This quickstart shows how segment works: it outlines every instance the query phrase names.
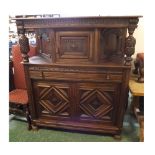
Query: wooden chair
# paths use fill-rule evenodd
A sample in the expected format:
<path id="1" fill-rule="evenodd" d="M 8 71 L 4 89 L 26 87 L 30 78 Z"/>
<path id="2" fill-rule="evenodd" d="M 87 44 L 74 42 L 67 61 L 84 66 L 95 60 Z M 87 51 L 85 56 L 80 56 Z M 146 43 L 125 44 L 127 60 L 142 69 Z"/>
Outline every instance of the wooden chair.
<path id="1" fill-rule="evenodd" d="M 10 89 L 9 96 L 9 112 L 10 114 L 21 115 L 25 115 L 28 123 L 28 129 L 29 131 L 32 127 L 31 126 L 31 121 L 29 107 L 28 96 L 26 87 L 26 83 L 25 79 L 24 70 L 23 66 L 21 62 L 22 62 L 22 58 L 20 50 L 20 46 L 18 45 L 14 45 L 12 48 L 12 63 L 10 60 L 10 68 L 9 73 L 10 71 L 10 76 L 12 76 L 13 77 L 8 80 L 11 80 L 15 83 L 13 84 L 11 84 L 13 82 L 8 81 L 10 82 L 11 87 L 13 85 L 14 85 L 14 89 Z M 30 47 L 30 51 L 29 53 L 30 57 L 36 55 L 36 47 Z"/>

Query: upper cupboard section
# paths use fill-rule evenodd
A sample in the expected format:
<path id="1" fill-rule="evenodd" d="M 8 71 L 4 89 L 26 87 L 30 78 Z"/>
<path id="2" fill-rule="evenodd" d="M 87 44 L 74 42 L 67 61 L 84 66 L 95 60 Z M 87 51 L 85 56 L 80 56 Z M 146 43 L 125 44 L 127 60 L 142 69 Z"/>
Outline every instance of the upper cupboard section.
<path id="1" fill-rule="evenodd" d="M 66 30 L 59 31 L 52 29 L 40 29 L 36 31 L 37 35 L 37 46 L 38 52 L 50 59 L 54 62 L 61 63 L 66 63 L 71 61 L 77 63 L 75 62 L 94 63 L 102 63 L 107 61 L 105 60 L 112 61 L 113 61 L 113 58 L 117 59 L 124 57 L 125 43 L 125 39 L 127 30 L 124 28 L 120 29 L 116 28 L 103 28 L 105 29 L 85 30 L 74 30 L 70 31 Z"/>
<path id="2" fill-rule="evenodd" d="M 29 62 L 28 58 L 26 55 L 28 52 L 28 45 L 26 39 L 24 35 L 25 31 L 35 31 L 37 38 L 37 48 L 39 53 L 52 61 L 52 63 L 60 63 L 67 64 L 65 63 L 73 64 L 71 63 L 88 64 L 98 64 L 108 62 L 113 62 L 120 63 L 126 65 L 131 65 L 131 56 L 135 53 L 135 48 L 136 40 L 133 35 L 134 31 L 137 27 L 138 21 L 140 16 L 100 16 L 96 17 L 81 17 L 43 18 L 36 18 L 38 17 L 30 18 L 24 18 L 19 17 L 15 18 L 17 26 L 18 32 L 22 36 L 20 40 L 23 57 L 23 62 Z"/>
<path id="3" fill-rule="evenodd" d="M 37 46 L 38 52 L 50 59 L 54 62 L 61 63 L 66 63 L 71 61 L 77 63 L 75 62 L 94 63 L 100 63 L 113 60 L 113 57 L 117 58 L 123 58 L 124 56 L 125 44 L 125 40 L 127 29 L 125 28 L 120 29 L 116 28 L 105 28 L 103 29 L 91 29 L 79 30 L 75 29 L 71 30 L 66 30 L 64 29 L 60 31 L 61 30 L 49 29 L 39 29 L 36 31 L 37 41 Z"/>

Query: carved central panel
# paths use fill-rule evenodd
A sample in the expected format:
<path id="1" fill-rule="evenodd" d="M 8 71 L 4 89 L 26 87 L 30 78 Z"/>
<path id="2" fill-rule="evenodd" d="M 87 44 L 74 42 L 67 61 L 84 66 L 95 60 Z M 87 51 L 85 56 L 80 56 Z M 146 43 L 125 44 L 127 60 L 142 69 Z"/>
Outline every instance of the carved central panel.
<path id="1" fill-rule="evenodd" d="M 60 48 L 62 53 L 69 54 L 71 53 L 69 52 L 74 52 L 74 54 L 81 54 L 86 55 L 87 49 L 87 44 L 88 40 L 87 42 L 87 37 L 62 37 L 61 40 L 60 45 L 61 43 L 61 47 Z"/>
<path id="2" fill-rule="evenodd" d="M 68 110 L 69 112 L 69 99 L 67 91 L 64 89 L 53 86 L 46 88 L 48 87 L 44 87 L 40 86 L 39 89 L 39 103 L 41 107 L 42 110 L 40 111 L 43 113 L 49 113 L 51 115 L 62 115 L 64 113 L 68 115 L 69 115 Z"/>
<path id="3" fill-rule="evenodd" d="M 61 98 L 58 93 L 55 93 L 57 92 L 52 90 L 49 95 L 46 95 L 47 98 L 44 99 L 46 99 L 50 101 L 51 101 L 51 103 L 55 106 L 59 105 L 60 103 L 61 105 Z"/>
<path id="4" fill-rule="evenodd" d="M 76 59 L 74 58 L 83 59 L 88 59 L 90 60 L 92 56 L 93 42 L 93 32 L 85 31 L 64 31 L 56 33 L 56 39 L 58 44 L 57 53 L 58 53 L 57 56 L 58 59 L 64 59 L 62 58 L 69 59 Z"/>
<path id="5" fill-rule="evenodd" d="M 82 115 L 80 116 L 86 116 L 91 118 L 100 119 L 108 118 L 111 119 L 111 115 L 113 110 L 113 94 L 109 92 L 103 92 L 97 89 L 93 89 L 95 90 L 82 90 L 80 104 L 81 113 Z"/>
<path id="6" fill-rule="evenodd" d="M 96 98 L 95 97 L 93 101 L 89 103 L 90 106 L 94 108 L 94 110 L 98 109 L 102 104 L 97 97 Z"/>

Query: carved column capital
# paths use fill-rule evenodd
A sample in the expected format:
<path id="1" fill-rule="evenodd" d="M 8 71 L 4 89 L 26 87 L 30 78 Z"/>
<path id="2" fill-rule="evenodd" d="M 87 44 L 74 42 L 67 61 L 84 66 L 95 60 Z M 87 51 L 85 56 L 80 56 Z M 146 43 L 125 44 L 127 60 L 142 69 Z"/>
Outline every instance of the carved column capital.
<path id="1" fill-rule="evenodd" d="M 129 19 L 128 31 L 129 35 L 133 35 L 134 32 L 137 27 L 137 26 L 139 19 L 137 18 L 133 18 L 135 19 Z"/>
<path id="2" fill-rule="evenodd" d="M 139 19 L 137 18 L 132 18 L 134 19 L 129 19 L 128 31 L 129 35 L 126 39 L 125 54 L 126 56 L 125 61 L 125 65 L 131 65 L 132 58 L 131 57 L 135 52 L 135 48 L 136 40 L 133 36 L 133 34 L 135 30 L 137 27 L 137 26 Z"/>

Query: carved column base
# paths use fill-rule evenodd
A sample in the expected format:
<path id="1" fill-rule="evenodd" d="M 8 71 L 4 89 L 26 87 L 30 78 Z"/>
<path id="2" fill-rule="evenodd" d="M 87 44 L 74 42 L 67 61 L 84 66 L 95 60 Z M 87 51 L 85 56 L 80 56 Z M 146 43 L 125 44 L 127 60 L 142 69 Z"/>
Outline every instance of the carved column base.
<path id="1" fill-rule="evenodd" d="M 128 66 L 132 65 L 131 64 L 132 58 L 130 57 L 126 57 L 125 61 L 125 65 Z"/>
<path id="2" fill-rule="evenodd" d="M 130 66 L 131 64 L 131 62 L 125 62 L 126 67 L 127 66 Z"/>
<path id="3" fill-rule="evenodd" d="M 24 54 L 22 53 L 23 62 L 29 62 L 29 58 L 28 60 L 29 56 L 26 54 Z"/>

